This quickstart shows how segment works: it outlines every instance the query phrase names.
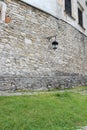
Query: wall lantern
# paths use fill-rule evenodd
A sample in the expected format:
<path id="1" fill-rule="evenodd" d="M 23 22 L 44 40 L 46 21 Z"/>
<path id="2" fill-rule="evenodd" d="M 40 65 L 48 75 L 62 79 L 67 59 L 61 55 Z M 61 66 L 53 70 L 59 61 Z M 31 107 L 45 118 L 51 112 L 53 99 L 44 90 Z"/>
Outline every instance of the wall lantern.
<path id="1" fill-rule="evenodd" d="M 58 42 L 56 40 L 52 42 L 52 46 L 54 50 L 56 50 L 58 46 Z"/>
<path id="2" fill-rule="evenodd" d="M 56 36 L 52 36 L 46 38 L 52 43 L 52 47 L 55 51 L 57 48 L 59 43 L 56 41 L 56 37 L 58 35 L 54 35 Z"/>

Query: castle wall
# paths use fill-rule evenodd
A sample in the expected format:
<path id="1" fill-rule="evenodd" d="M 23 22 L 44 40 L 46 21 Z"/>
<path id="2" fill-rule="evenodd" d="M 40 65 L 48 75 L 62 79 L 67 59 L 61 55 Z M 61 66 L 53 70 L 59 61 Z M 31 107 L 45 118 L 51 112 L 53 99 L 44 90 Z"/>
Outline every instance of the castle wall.
<path id="1" fill-rule="evenodd" d="M 7 16 L 8 14 L 11 19 L 12 20 L 8 23 L 0 23 L 0 90 L 15 89 L 45 89 L 61 87 L 68 87 L 80 85 L 87 85 L 87 43 L 87 37 L 78 31 L 70 25 L 61 20 L 59 20 L 41 11 L 23 3 L 15 0 L 11 0 L 13 1 L 8 1 L 6 2 L 7 6 L 7 10 L 6 14 Z M 52 44 L 52 39 L 49 40 L 48 37 L 54 36 L 57 35 L 56 40 L 57 40 L 59 44 L 57 49 L 53 51 Z"/>

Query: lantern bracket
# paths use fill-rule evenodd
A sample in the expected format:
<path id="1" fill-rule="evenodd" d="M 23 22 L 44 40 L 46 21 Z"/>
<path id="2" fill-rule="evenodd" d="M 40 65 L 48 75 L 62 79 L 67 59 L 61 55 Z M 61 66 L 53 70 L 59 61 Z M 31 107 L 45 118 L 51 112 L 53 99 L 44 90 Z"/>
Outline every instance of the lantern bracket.
<path id="1" fill-rule="evenodd" d="M 45 38 L 48 39 L 50 42 L 54 37 L 56 41 L 56 39 L 57 35 L 52 35 L 54 36 L 49 36 Z"/>

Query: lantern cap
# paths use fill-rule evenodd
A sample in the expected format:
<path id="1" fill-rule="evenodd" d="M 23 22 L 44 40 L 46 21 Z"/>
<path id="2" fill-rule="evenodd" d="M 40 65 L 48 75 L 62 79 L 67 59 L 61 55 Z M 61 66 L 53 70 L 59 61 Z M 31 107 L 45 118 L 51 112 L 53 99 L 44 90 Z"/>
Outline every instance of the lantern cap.
<path id="1" fill-rule="evenodd" d="M 52 44 L 53 45 L 58 45 L 58 42 L 57 41 L 53 41 Z"/>

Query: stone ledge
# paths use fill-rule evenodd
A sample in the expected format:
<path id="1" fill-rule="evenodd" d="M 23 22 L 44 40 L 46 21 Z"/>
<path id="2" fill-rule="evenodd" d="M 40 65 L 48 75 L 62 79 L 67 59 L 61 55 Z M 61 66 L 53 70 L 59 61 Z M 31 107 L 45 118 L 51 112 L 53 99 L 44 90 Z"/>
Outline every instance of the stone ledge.
<path id="1" fill-rule="evenodd" d="M 58 88 L 72 88 L 74 86 L 87 86 L 87 76 L 84 76 L 76 74 L 72 74 L 66 73 L 66 74 L 65 76 L 65 72 L 63 76 L 63 71 L 62 73 L 61 71 L 58 76 L 58 73 L 53 76 L 43 76 L 41 77 L 40 75 L 40 77 L 36 75 L 36 77 L 34 74 L 34 77 L 28 77 L 30 76 L 25 77 L 24 75 L 19 76 L 13 75 L 9 75 L 9 73 L 7 77 L 6 75 L 4 76 L 0 76 L 0 90 L 4 91 L 5 90 L 13 90 L 22 89 L 37 90 L 44 90 Z M 62 74 L 61 76 L 60 74 L 61 72 Z"/>

